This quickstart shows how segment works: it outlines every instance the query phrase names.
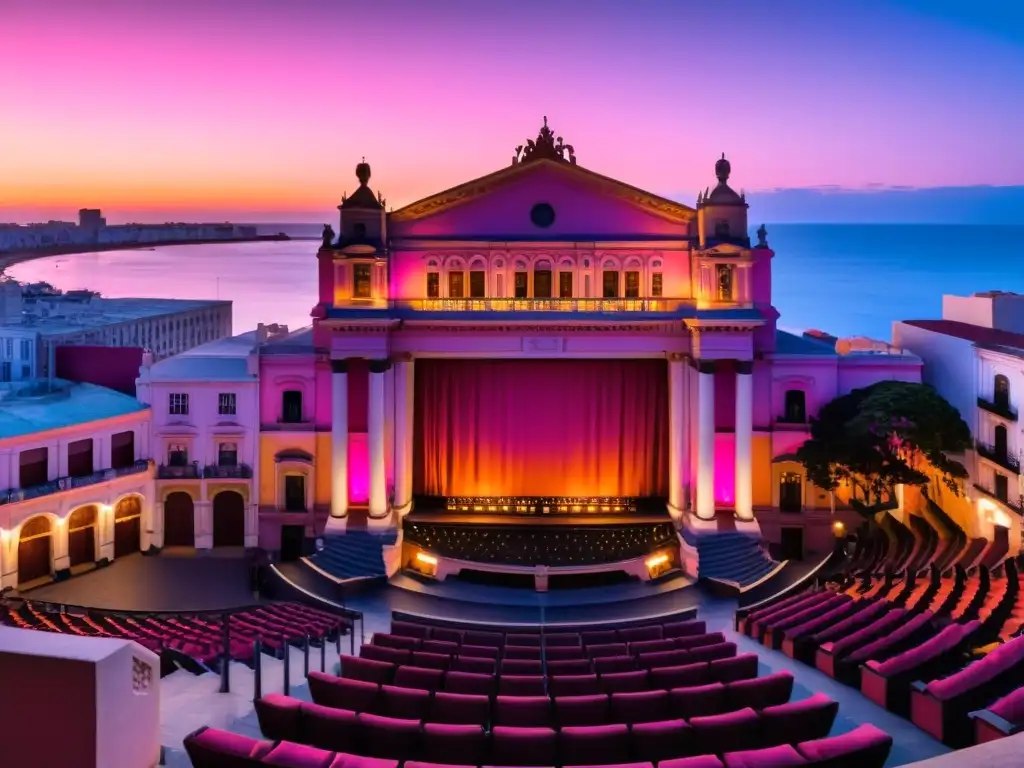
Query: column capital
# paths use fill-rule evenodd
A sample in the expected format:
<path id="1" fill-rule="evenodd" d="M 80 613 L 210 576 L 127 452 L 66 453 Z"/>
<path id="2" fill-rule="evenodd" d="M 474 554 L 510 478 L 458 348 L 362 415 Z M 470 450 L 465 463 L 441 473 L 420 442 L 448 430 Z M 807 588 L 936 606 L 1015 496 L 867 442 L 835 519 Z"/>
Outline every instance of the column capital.
<path id="1" fill-rule="evenodd" d="M 391 356 L 391 360 L 395 363 L 410 363 L 414 360 L 412 353 L 406 352 L 396 353 Z"/>
<path id="2" fill-rule="evenodd" d="M 347 359 L 331 359 L 330 362 L 331 370 L 333 374 L 344 374 L 348 372 L 348 363 Z"/>
<path id="3" fill-rule="evenodd" d="M 668 359 L 670 362 L 677 363 L 685 362 L 687 358 L 686 354 L 680 353 L 668 353 Z"/>
<path id="4" fill-rule="evenodd" d="M 701 374 L 714 374 L 717 368 L 717 360 L 702 360 L 695 358 L 691 358 L 691 366 Z"/>
<path id="5" fill-rule="evenodd" d="M 392 362 L 389 358 L 385 358 L 383 359 L 371 359 L 369 362 L 369 372 L 372 374 L 381 374 L 390 369 Z"/>
<path id="6" fill-rule="evenodd" d="M 753 373 L 753 361 L 749 360 L 736 361 L 735 367 L 737 375 L 748 375 Z"/>

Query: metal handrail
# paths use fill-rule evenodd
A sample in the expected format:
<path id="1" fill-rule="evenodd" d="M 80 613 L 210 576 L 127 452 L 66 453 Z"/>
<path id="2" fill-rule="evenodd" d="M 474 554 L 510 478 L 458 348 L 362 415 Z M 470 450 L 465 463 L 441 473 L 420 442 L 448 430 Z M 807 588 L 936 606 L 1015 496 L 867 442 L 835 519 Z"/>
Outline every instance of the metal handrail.
<path id="1" fill-rule="evenodd" d="M 88 474 L 79 476 L 67 476 L 36 485 L 19 488 L 12 488 L 0 494 L 0 505 L 18 502 L 41 497 L 60 492 L 89 486 L 126 476 L 143 472 L 149 469 L 152 463 L 149 459 L 137 460 L 130 465 L 123 467 L 96 470 Z"/>

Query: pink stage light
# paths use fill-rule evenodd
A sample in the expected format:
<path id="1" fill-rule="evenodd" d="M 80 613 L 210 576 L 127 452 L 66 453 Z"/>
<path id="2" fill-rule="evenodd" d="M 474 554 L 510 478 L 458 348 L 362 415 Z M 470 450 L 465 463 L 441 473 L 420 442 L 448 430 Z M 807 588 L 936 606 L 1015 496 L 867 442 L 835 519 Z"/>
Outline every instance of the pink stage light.
<path id="1" fill-rule="evenodd" d="M 368 504 L 369 496 L 370 469 L 367 436 L 364 432 L 349 435 L 348 462 L 349 498 L 349 504 Z"/>
<path id="2" fill-rule="evenodd" d="M 731 436 L 719 436 L 715 446 L 715 471 L 714 486 L 716 503 L 725 506 L 732 506 L 735 501 L 735 454 L 733 442 Z"/>

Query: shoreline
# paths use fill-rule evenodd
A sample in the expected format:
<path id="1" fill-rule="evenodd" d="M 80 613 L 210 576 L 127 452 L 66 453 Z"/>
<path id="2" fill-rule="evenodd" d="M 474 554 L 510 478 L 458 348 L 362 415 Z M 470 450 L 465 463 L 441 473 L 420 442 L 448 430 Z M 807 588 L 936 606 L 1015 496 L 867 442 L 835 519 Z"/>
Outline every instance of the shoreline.
<path id="1" fill-rule="evenodd" d="M 0 253 L 0 271 L 12 266 L 36 259 L 57 256 L 123 250 L 134 250 L 183 245 L 206 245 L 270 241 L 319 240 L 315 237 L 294 237 L 283 234 L 275 234 L 241 238 L 218 239 L 163 240 L 148 242 L 68 245 L 58 245 L 35 249 L 14 251 Z"/>

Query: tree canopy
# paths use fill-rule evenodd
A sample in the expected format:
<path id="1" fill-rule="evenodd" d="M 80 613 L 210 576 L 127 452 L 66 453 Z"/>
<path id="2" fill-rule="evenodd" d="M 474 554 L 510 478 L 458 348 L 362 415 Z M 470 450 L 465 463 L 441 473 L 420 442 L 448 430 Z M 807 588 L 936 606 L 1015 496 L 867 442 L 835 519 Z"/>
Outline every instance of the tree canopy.
<path id="1" fill-rule="evenodd" d="M 929 385 L 895 381 L 884 381 L 837 398 L 825 405 L 811 422 L 811 437 L 796 451 L 796 460 L 802 464 L 810 481 L 822 489 L 833 491 L 844 481 L 853 489 L 851 505 L 863 514 L 872 514 L 894 505 L 896 485 L 926 486 L 933 476 L 926 471 L 930 467 L 955 495 L 961 494 L 961 481 L 968 476 L 967 469 L 949 455 L 962 453 L 971 447 L 971 431 L 953 406 Z"/>

